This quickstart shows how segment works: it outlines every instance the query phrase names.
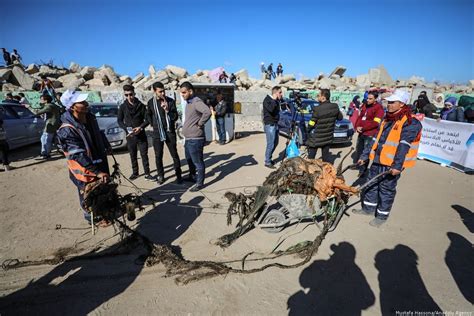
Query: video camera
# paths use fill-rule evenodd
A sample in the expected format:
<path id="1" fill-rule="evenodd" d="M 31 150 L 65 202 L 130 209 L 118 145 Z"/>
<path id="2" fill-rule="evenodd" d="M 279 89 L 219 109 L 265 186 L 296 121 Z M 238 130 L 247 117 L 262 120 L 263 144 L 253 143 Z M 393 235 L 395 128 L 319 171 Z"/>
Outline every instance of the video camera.
<path id="1" fill-rule="evenodd" d="M 294 100 L 294 102 L 297 108 L 300 109 L 301 109 L 303 105 L 302 102 L 302 98 L 306 98 L 305 99 L 309 98 L 309 97 L 308 93 L 302 92 L 307 90 L 292 90 L 289 95 L 289 98 Z"/>

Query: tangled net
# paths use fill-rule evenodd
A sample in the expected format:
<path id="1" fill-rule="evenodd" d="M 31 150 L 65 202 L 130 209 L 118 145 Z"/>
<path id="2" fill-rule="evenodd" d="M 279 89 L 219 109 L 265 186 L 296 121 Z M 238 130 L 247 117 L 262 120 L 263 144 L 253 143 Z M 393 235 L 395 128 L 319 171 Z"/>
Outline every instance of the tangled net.
<path id="1" fill-rule="evenodd" d="M 228 209 L 227 220 L 229 226 L 232 222 L 232 215 L 236 215 L 240 218 L 236 226 L 238 228 L 233 233 L 222 236 L 217 240 L 216 244 L 224 248 L 230 246 L 236 239 L 244 234 L 254 227 L 269 197 L 276 197 L 277 199 L 284 194 L 303 194 L 307 196 L 317 196 L 323 206 L 329 197 L 336 196 L 336 203 L 341 204 L 346 204 L 350 194 L 357 194 L 359 189 L 346 185 L 342 176 L 332 164 L 318 160 L 304 159 L 300 157 L 296 157 L 284 161 L 279 168 L 268 176 L 262 186 L 258 187 L 257 191 L 250 195 L 238 194 L 230 192 L 225 193 L 225 196 L 231 203 Z M 326 212 L 325 217 L 325 221 L 329 220 Z"/>

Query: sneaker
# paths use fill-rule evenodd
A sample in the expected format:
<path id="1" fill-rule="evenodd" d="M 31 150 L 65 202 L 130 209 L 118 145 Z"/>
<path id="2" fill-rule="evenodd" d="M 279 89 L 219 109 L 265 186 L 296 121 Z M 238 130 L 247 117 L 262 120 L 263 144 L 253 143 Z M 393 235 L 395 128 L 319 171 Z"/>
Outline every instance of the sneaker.
<path id="1" fill-rule="evenodd" d="M 37 156 L 37 157 L 33 159 L 39 161 L 50 159 L 49 158 L 49 156 L 45 155 L 39 155 L 41 156 Z"/>
<path id="2" fill-rule="evenodd" d="M 191 187 L 189 191 L 192 192 L 197 192 L 201 190 L 201 189 L 205 186 L 196 184 L 192 187 Z"/>
<path id="3" fill-rule="evenodd" d="M 7 171 L 11 171 L 12 169 L 13 168 L 9 165 L 4 165 L 4 170 Z"/>
<path id="4" fill-rule="evenodd" d="M 183 184 L 183 180 L 181 176 L 180 176 L 176 178 L 176 183 L 179 184 Z"/>
<path id="5" fill-rule="evenodd" d="M 269 164 L 265 164 L 265 167 L 272 169 L 273 169 L 277 168 L 272 164 L 271 163 Z"/>
<path id="6" fill-rule="evenodd" d="M 373 216 L 374 214 L 373 212 L 369 212 L 362 209 L 352 209 L 352 213 L 362 215 Z"/>
<path id="7" fill-rule="evenodd" d="M 369 222 L 369 224 L 370 226 L 378 228 L 384 224 L 387 221 L 379 218 L 375 218 L 373 219 Z"/>
<path id="8" fill-rule="evenodd" d="M 147 173 L 144 177 L 144 179 L 150 181 L 154 181 L 155 179 L 152 175 L 148 174 Z"/>
<path id="9" fill-rule="evenodd" d="M 156 180 L 159 185 L 163 184 L 165 181 L 164 177 L 160 175 L 158 176 L 157 176 Z"/>
<path id="10" fill-rule="evenodd" d="M 138 178 L 138 174 L 134 174 L 136 173 L 132 174 L 129 178 L 129 180 L 134 180 Z"/>

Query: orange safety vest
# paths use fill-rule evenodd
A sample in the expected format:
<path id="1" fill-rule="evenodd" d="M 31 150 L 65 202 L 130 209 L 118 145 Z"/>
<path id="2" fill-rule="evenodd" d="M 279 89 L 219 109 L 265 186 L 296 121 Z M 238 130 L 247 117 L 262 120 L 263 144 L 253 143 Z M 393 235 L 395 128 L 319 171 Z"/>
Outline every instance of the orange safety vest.
<path id="1" fill-rule="evenodd" d="M 400 138 L 404 123 L 408 120 L 407 116 L 405 116 L 400 120 L 395 122 L 390 131 L 384 144 L 382 144 L 383 147 L 380 153 L 380 162 L 382 165 L 391 166 L 393 162 L 398 146 L 400 143 Z M 410 168 L 414 166 L 416 162 L 420 139 L 421 139 L 421 130 L 415 139 L 411 144 L 407 142 L 403 141 L 402 142 L 410 146 L 410 148 L 406 156 L 403 164 L 403 168 Z M 381 124 L 378 134 L 370 152 L 369 158 L 372 162 L 375 158 L 375 153 L 378 147 L 380 138 L 384 128 L 386 121 L 384 120 Z"/>
<path id="2" fill-rule="evenodd" d="M 70 171 L 77 180 L 88 183 L 93 182 L 97 180 L 97 175 L 80 165 L 77 161 L 70 159 L 70 153 L 65 151 L 63 152 L 68 159 L 67 160 L 68 167 Z M 81 131 L 72 125 L 67 123 L 63 123 L 59 129 L 67 127 L 72 128 L 82 139 L 86 147 L 86 153 L 92 160 L 92 155 L 90 149 L 90 147 L 85 136 Z"/>

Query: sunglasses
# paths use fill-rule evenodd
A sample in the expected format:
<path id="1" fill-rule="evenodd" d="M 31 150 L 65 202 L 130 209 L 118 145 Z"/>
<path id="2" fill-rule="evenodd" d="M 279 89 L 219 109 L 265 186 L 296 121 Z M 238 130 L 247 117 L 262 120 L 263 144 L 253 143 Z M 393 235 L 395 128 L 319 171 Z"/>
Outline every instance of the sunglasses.
<path id="1" fill-rule="evenodd" d="M 135 95 L 132 93 L 126 93 L 124 94 L 125 96 L 126 97 Z"/>

